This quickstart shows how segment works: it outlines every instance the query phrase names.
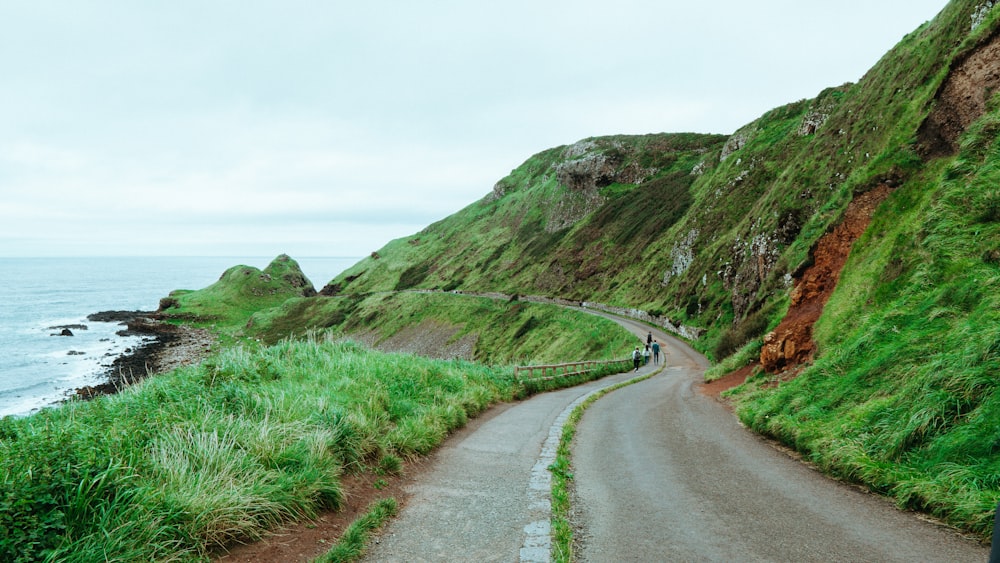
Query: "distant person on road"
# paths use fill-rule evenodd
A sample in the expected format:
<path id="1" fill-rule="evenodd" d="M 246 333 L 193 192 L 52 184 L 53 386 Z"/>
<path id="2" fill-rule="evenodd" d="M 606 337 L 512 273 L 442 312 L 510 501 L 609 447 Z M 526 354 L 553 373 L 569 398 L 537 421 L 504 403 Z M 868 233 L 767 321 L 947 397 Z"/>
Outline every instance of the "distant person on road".
<path id="1" fill-rule="evenodd" d="M 634 371 L 637 372 L 639 368 L 641 360 L 641 355 L 640 350 L 638 346 L 636 346 L 634 352 L 633 350 L 632 356 L 634 367 Z"/>
<path id="2" fill-rule="evenodd" d="M 644 349 L 643 352 L 643 365 L 644 365 L 648 364 L 650 356 L 650 346 L 651 345 L 647 344 Z"/>
<path id="3" fill-rule="evenodd" d="M 653 343 L 653 338 L 651 332 L 651 331 L 647 333 L 647 338 L 646 342 L 647 346 L 651 345 L 652 341 Z"/>
<path id="4" fill-rule="evenodd" d="M 659 363 L 660 347 L 658 341 L 654 340 L 652 345 L 652 349 L 654 364 L 655 365 Z"/>

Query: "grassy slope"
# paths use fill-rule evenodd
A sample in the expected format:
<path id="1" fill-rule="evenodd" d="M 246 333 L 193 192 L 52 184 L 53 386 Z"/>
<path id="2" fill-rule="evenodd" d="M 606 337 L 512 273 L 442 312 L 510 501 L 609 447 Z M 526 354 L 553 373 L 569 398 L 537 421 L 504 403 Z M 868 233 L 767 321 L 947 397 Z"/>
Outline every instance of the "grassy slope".
<path id="1" fill-rule="evenodd" d="M 895 134 L 903 148 L 880 158 L 906 161 L 907 180 L 881 209 L 865 236 L 856 246 L 838 287 L 814 332 L 822 351 L 817 361 L 794 380 L 775 387 L 750 383 L 741 401 L 740 418 L 752 428 L 781 438 L 829 471 L 895 497 L 901 505 L 930 512 L 954 524 L 988 537 L 1000 491 L 1000 434 L 995 421 L 1000 413 L 997 375 L 1000 371 L 1000 198 L 998 185 L 1000 114 L 995 103 L 991 111 L 966 132 L 959 155 L 915 165 L 912 157 L 900 158 L 914 139 Z M 962 45 L 988 33 L 995 19 L 966 40 L 965 3 L 952 3 L 935 25 L 952 24 L 952 30 L 930 29 L 909 38 L 901 50 L 893 53 L 866 78 L 874 83 L 896 81 L 904 60 L 924 61 L 931 44 Z M 916 75 L 935 78 L 942 65 L 916 66 Z M 918 96 L 908 108 L 919 117 L 925 104 Z M 909 112 L 900 117 L 912 125 Z M 933 79 L 924 92 L 937 86 Z"/>
<path id="2" fill-rule="evenodd" d="M 233 266 L 224 273 L 216 283 L 200 290 L 176 290 L 160 302 L 160 309 L 164 316 L 201 324 L 211 324 L 223 330 L 232 330 L 244 324 L 254 312 L 275 307 L 291 298 L 315 294 L 315 290 L 295 261 L 285 254 L 274 259 L 264 270 L 244 265 Z"/>
<path id="3" fill-rule="evenodd" d="M 312 339 L 267 347 L 233 347 L 203 365 L 151 379 L 120 394 L 85 403 L 75 402 L 22 419 L 0 419 L 0 508 L 0 560 L 33 562 L 47 557 L 60 561 L 198 560 L 230 541 L 257 538 L 269 527 L 343 504 L 339 474 L 369 464 L 390 469 L 399 466 L 397 457 L 426 453 L 452 429 L 494 402 L 518 394 L 509 370 L 462 362 L 439 362 L 402 355 L 375 354 L 353 345 Z"/>
<path id="4" fill-rule="evenodd" d="M 698 345 L 711 354 L 723 333 L 739 329 L 755 312 L 764 311 L 764 322 L 753 318 L 756 328 L 748 336 L 759 336 L 781 311 L 775 303 L 785 296 L 784 274 L 807 259 L 809 248 L 837 218 L 855 189 L 864 189 L 893 171 L 891 163 L 867 172 L 865 180 L 845 181 L 849 167 L 838 168 L 834 162 L 844 159 L 841 139 L 835 114 L 820 134 L 804 136 L 797 133 L 804 117 L 815 111 L 836 112 L 852 90 L 846 87 L 826 91 L 815 100 L 798 102 L 772 111 L 744 128 L 748 140 L 742 148 L 720 162 L 724 139 L 715 136 L 673 135 L 598 138 L 583 158 L 627 146 L 632 157 L 659 168 L 653 178 L 636 185 L 613 184 L 602 189 L 607 201 L 574 224 L 554 230 L 548 211 L 573 194 L 556 180 L 556 170 L 564 161 L 582 158 L 565 156 L 571 147 L 560 147 L 535 155 L 499 183 L 510 188 L 498 199 L 486 198 L 414 235 L 394 241 L 342 274 L 331 283 L 343 293 L 419 288 L 499 291 L 601 301 L 617 305 L 636 307 L 709 329 L 709 336 Z M 758 268 L 757 253 L 770 257 L 762 270 Z"/>
<path id="5" fill-rule="evenodd" d="M 912 33 L 858 84 L 828 89 L 815 98 L 775 109 L 738 131 L 745 144 L 722 161 L 720 157 L 725 139 L 715 136 L 673 134 L 587 139 L 593 145 L 582 154 L 573 150 L 580 144 L 550 149 L 532 157 L 497 184 L 505 190 L 499 200 L 487 197 L 415 234 L 392 242 L 332 281 L 344 293 L 413 288 L 489 290 L 595 300 L 667 314 L 678 321 L 707 328 L 710 333 L 697 345 L 718 359 L 732 351 L 715 345 L 733 332 L 743 341 L 760 336 L 780 318 L 788 288 L 785 276 L 809 260 L 809 249 L 839 218 L 852 196 L 884 181 L 903 182 L 925 166 L 912 145 L 957 46 L 967 34 L 971 2 L 950 4 L 939 19 Z M 614 184 L 601 189 L 607 202 L 567 227 L 554 222 L 551 211 L 572 202 L 573 191 L 558 182 L 558 168 L 565 163 L 613 153 L 626 155 L 619 168 L 638 161 L 657 170 L 653 178 L 638 184 Z M 817 115 L 827 117 L 813 134 L 800 134 L 804 119 Z"/>
<path id="6" fill-rule="evenodd" d="M 358 333 L 375 334 L 377 343 L 425 320 L 455 328 L 453 339 L 470 336 L 476 339 L 475 360 L 488 364 L 547 363 L 622 358 L 631 350 L 635 339 L 618 324 L 603 318 L 553 305 L 439 293 L 413 292 L 384 292 L 336 297 L 316 296 L 294 260 L 281 255 L 263 271 L 245 266 L 235 266 L 226 271 L 217 283 L 200 290 L 173 292 L 160 306 L 165 318 L 212 326 L 227 339 L 249 339 L 273 345 L 287 338 L 320 333 L 346 338 Z"/>
<path id="7" fill-rule="evenodd" d="M 300 334 L 312 330 L 324 330 L 347 337 L 358 332 L 376 332 L 376 342 L 382 341 L 409 327 L 427 321 L 442 323 L 455 328 L 454 340 L 470 334 L 476 336 L 475 360 L 487 364 L 550 363 L 594 359 L 625 358 L 635 344 L 635 337 L 610 320 L 557 306 L 469 296 L 399 292 L 335 298 L 304 298 L 288 300 L 280 307 L 255 314 L 244 334 L 270 342 L 283 337 L 293 330 Z"/>
<path id="8" fill-rule="evenodd" d="M 846 478 L 865 483 L 897 498 L 901 505 L 928 511 L 956 524 L 987 535 L 992 525 L 992 512 L 1000 495 L 1000 392 L 1000 211 L 1000 143 L 1000 113 L 983 119 L 967 137 L 957 161 L 936 163 L 898 191 L 856 250 L 838 289 L 815 332 L 825 349 L 815 364 L 794 380 L 775 388 L 748 392 L 739 415 L 750 427 L 775 435 L 809 454 L 813 461 Z"/>
<path id="9" fill-rule="evenodd" d="M 414 236 L 396 240 L 378 252 L 380 258 L 367 258 L 334 280 L 344 292 L 359 292 L 417 287 L 548 294 L 571 298 L 606 296 L 624 280 L 638 276 L 629 273 L 647 268 L 643 260 L 643 246 L 661 231 L 670 227 L 690 206 L 690 186 L 697 177 L 690 170 L 719 150 L 725 138 L 713 135 L 665 134 L 632 137 L 622 136 L 583 140 L 579 145 L 594 145 L 580 155 L 573 152 L 577 145 L 547 150 L 534 156 L 498 183 L 505 191 L 498 199 L 487 197 L 452 216 L 430 226 Z M 601 154 L 618 163 L 615 169 L 624 170 L 634 167 L 655 170 L 653 176 L 641 184 L 608 183 L 598 190 L 608 201 L 599 209 L 570 226 L 556 228 L 560 211 L 577 203 L 578 194 L 558 182 L 557 166 Z M 668 210 L 663 208 L 663 201 L 671 202 Z"/>

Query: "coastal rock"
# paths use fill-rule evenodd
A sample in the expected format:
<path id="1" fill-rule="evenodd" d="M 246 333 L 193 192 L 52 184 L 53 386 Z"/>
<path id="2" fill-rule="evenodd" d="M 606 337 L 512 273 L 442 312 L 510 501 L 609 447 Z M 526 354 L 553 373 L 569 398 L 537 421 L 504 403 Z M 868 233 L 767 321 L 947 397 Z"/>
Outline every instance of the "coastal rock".
<path id="1" fill-rule="evenodd" d="M 549 210 L 545 225 L 545 232 L 554 233 L 573 225 L 602 206 L 608 199 L 602 193 L 602 189 L 613 184 L 640 184 L 655 174 L 655 169 L 644 167 L 635 158 L 635 148 L 616 141 L 584 140 L 563 150 L 563 160 L 553 165 L 552 170 L 559 184 L 566 188 L 566 192 L 560 193 L 547 203 Z"/>
<path id="2" fill-rule="evenodd" d="M 67 325 L 61 325 L 51 326 L 47 328 L 50 330 L 58 330 L 59 332 L 55 333 L 51 333 L 50 336 L 74 336 L 73 330 L 87 330 L 87 326 L 80 324 L 69 324 Z"/>
<path id="3" fill-rule="evenodd" d="M 726 142 L 720 154 L 719 161 L 723 163 L 729 156 L 743 148 L 749 141 L 754 131 L 754 125 L 750 124 L 735 132 Z"/>
<path id="4" fill-rule="evenodd" d="M 92 317 L 119 320 L 128 318 L 127 329 L 117 333 L 123 336 L 142 336 L 142 342 L 135 346 L 126 348 L 107 368 L 107 382 L 77 389 L 76 393 L 79 398 L 89 398 L 102 395 L 114 394 L 126 386 L 152 375 L 169 371 L 180 366 L 196 363 L 212 353 L 215 338 L 209 331 L 182 325 L 175 325 L 157 320 L 154 314 L 137 311 L 128 312 L 113 311 L 93 314 Z"/>
<path id="5" fill-rule="evenodd" d="M 127 322 L 138 317 L 148 317 L 155 314 L 153 312 L 141 311 L 119 311 L 106 311 L 95 313 L 88 315 L 87 320 L 94 322 Z"/>

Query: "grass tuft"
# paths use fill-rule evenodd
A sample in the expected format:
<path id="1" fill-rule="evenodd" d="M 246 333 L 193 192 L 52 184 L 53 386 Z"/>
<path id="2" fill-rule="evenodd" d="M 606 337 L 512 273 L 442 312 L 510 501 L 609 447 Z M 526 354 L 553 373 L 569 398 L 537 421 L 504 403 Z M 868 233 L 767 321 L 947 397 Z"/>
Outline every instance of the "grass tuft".
<path id="1" fill-rule="evenodd" d="M 313 560 L 313 563 L 342 563 L 359 560 L 363 555 L 370 535 L 396 514 L 398 505 L 394 498 L 378 500 L 370 507 L 366 514 L 351 524 L 339 540 L 336 546 L 322 556 Z"/>

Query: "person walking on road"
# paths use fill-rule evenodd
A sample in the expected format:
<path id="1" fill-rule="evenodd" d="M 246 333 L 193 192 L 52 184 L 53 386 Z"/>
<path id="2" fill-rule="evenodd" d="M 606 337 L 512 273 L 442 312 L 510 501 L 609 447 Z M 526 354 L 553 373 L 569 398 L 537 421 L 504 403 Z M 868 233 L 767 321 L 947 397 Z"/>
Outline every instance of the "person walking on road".
<path id="1" fill-rule="evenodd" d="M 647 348 L 653 341 L 653 339 L 651 331 L 649 331 L 647 335 L 647 341 L 646 339 Z"/>
<path id="2" fill-rule="evenodd" d="M 654 340 L 652 344 L 652 350 L 654 362 L 654 365 L 657 365 L 659 362 L 660 348 L 658 341 Z"/>
<path id="3" fill-rule="evenodd" d="M 650 347 L 648 343 L 644 348 L 643 353 L 643 365 L 647 365 L 649 361 L 650 355 Z"/>
<path id="4" fill-rule="evenodd" d="M 636 346 L 634 352 L 633 350 L 632 356 L 634 367 L 634 371 L 637 372 L 639 368 L 641 359 L 641 355 L 640 350 L 638 346 Z"/>

